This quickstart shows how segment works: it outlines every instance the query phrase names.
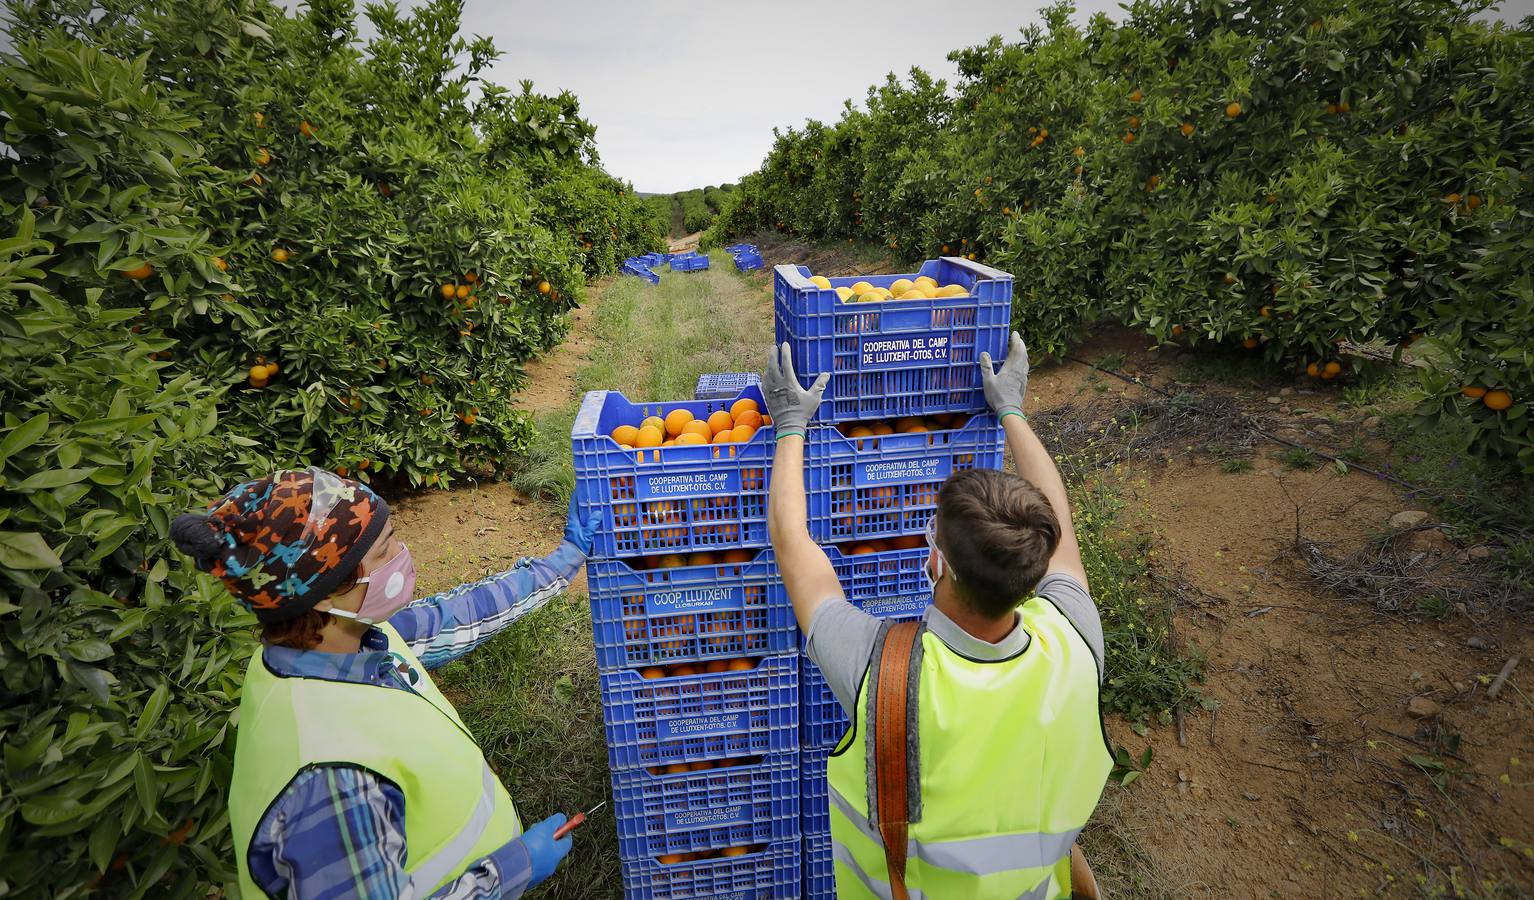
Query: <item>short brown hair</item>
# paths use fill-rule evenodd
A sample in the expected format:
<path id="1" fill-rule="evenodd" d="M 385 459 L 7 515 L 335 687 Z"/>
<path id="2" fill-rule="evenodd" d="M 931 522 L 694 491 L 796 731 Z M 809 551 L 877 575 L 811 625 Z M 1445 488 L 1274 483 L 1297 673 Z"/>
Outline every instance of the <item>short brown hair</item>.
<path id="1" fill-rule="evenodd" d="M 264 644 L 287 647 L 298 650 L 312 649 L 320 643 L 322 630 L 332 619 L 328 612 L 310 608 L 298 616 L 278 622 L 263 624 L 261 631 L 261 639 Z M 331 598 L 345 594 L 356 587 L 359 576 L 354 569 L 331 593 Z"/>
<path id="2" fill-rule="evenodd" d="M 995 620 L 1009 614 L 1035 587 L 1044 574 L 1060 539 L 1060 524 L 1049 500 L 1032 483 L 1017 475 L 994 470 L 979 469 L 956 472 L 945 481 L 938 494 L 937 525 L 938 544 L 954 574 L 958 595 L 977 613 Z"/>

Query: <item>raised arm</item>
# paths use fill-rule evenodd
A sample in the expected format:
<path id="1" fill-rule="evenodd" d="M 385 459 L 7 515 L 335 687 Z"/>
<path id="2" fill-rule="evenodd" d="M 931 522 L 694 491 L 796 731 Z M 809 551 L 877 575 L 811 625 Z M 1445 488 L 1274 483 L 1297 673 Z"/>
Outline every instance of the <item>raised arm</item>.
<path id="1" fill-rule="evenodd" d="M 992 410 L 997 414 L 1004 429 L 1007 447 L 1015 462 L 1018 474 L 1033 484 L 1049 501 L 1056 514 L 1061 530 L 1060 541 L 1049 563 L 1047 572 L 1063 572 L 1074 576 L 1086 587 L 1087 582 L 1079 545 L 1074 529 L 1067 492 L 1055 463 L 1028 424 L 1022 410 L 1029 371 L 1027 349 L 1018 333 L 1013 332 L 1007 359 L 997 372 L 988 353 L 982 353 L 980 363 L 986 399 Z"/>
<path id="2" fill-rule="evenodd" d="M 777 562 L 801 629 L 807 631 L 816 611 L 826 600 L 843 596 L 832 565 L 823 550 L 811 539 L 808 529 L 803 466 L 808 423 L 817 408 L 830 375 L 824 372 L 809 390 L 802 388 L 794 371 L 789 348 L 786 343 L 771 352 L 763 382 L 763 392 L 775 431 L 776 445 L 768 504 L 768 527 Z"/>

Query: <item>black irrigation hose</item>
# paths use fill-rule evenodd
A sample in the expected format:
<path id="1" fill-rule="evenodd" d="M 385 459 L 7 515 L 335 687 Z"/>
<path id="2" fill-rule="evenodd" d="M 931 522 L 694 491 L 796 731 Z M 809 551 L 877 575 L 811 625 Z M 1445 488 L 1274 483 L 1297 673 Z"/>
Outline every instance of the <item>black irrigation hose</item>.
<path id="1" fill-rule="evenodd" d="M 1496 531 L 1526 539 L 1532 534 L 1525 529 L 1494 521 L 1460 501 L 1448 497 L 1436 491 L 1413 484 L 1391 474 L 1343 459 L 1324 451 L 1268 433 L 1258 426 L 1250 416 L 1242 413 L 1241 422 L 1260 436 L 1275 443 L 1302 450 L 1403 487 L 1414 494 L 1423 495 L 1464 512 L 1477 521 Z M 1149 390 L 1168 399 L 1174 399 L 1174 395 L 1149 383 L 1147 379 L 1137 376 L 1131 376 L 1070 355 L 1062 355 L 1063 360 L 1079 364 Z"/>

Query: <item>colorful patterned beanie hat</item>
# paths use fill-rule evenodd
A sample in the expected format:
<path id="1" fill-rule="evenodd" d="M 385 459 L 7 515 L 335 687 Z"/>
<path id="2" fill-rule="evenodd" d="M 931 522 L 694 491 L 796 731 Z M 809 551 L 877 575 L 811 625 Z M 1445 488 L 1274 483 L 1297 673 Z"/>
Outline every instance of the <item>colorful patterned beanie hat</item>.
<path id="1" fill-rule="evenodd" d="M 170 534 L 180 550 L 193 558 L 200 569 L 221 578 L 231 593 L 253 611 L 263 625 L 285 621 L 306 613 L 349 578 L 382 531 L 389 516 L 388 504 L 367 486 L 315 467 L 305 470 L 280 471 L 268 477 L 243 483 L 210 504 L 208 514 L 185 514 L 174 519 Z"/>

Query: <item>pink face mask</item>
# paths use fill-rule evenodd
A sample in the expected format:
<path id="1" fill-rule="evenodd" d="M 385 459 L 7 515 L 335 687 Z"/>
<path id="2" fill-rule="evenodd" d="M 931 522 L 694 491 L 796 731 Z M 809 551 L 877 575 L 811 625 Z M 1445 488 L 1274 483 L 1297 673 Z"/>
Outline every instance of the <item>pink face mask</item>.
<path id="1" fill-rule="evenodd" d="M 413 597 L 416 575 L 413 559 L 407 545 L 402 544 L 398 553 L 372 573 L 357 579 L 357 584 L 366 584 L 366 589 L 360 608 L 355 612 L 334 608 L 328 610 L 331 614 L 351 619 L 364 624 L 373 625 L 385 620 L 409 603 Z"/>

